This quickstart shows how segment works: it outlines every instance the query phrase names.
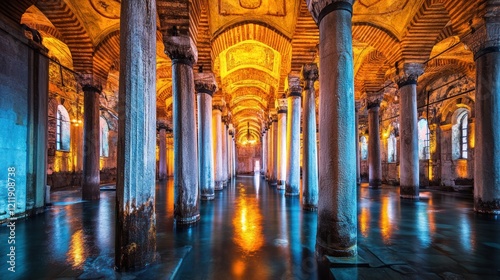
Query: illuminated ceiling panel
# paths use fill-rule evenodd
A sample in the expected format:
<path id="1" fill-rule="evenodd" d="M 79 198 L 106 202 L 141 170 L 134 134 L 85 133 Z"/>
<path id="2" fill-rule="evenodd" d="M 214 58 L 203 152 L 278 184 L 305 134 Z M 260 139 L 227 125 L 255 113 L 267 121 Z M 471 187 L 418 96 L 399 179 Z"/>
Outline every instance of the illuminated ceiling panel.
<path id="1" fill-rule="evenodd" d="M 279 69 L 281 61 L 281 54 L 264 44 L 254 40 L 248 40 L 237 44 L 225 50 L 219 55 L 220 63 L 220 77 L 223 79 L 234 71 L 247 68 L 253 68 L 264 72 L 276 78 L 279 78 Z"/>

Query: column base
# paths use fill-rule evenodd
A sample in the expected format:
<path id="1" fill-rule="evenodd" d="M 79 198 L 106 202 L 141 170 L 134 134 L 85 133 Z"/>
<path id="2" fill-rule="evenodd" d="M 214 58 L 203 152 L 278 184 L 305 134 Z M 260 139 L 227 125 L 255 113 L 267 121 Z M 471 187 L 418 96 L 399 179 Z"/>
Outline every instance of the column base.
<path id="1" fill-rule="evenodd" d="M 158 178 L 159 181 L 165 181 L 167 178 L 167 176 L 165 175 L 160 175 Z"/>
<path id="2" fill-rule="evenodd" d="M 307 211 L 316 212 L 318 208 L 317 205 L 311 204 L 303 204 L 303 210 Z"/>
<path id="3" fill-rule="evenodd" d="M 218 191 L 223 190 L 223 182 L 221 181 L 217 182 L 215 182 L 214 190 Z"/>
<path id="4" fill-rule="evenodd" d="M 214 194 L 202 194 L 201 196 L 201 200 L 214 200 Z"/>
<path id="5" fill-rule="evenodd" d="M 298 190 L 296 191 L 294 191 L 294 188 L 292 186 L 288 185 L 287 184 L 286 189 L 285 195 L 288 196 L 298 196 L 300 194 Z"/>
<path id="6" fill-rule="evenodd" d="M 200 214 L 198 214 L 196 215 L 191 217 L 181 218 L 178 217 L 174 218 L 176 224 L 179 225 L 186 225 L 193 224 L 199 221 L 200 219 Z"/>
<path id="7" fill-rule="evenodd" d="M 326 260 L 326 256 L 330 256 L 338 258 L 349 258 L 356 257 L 357 255 L 357 244 L 345 249 L 336 249 L 328 247 L 323 246 L 316 242 L 316 251 L 315 253 L 317 260 L 321 262 Z"/>
<path id="8" fill-rule="evenodd" d="M 285 180 L 277 180 L 277 189 L 284 190 L 285 188 Z"/>
<path id="9" fill-rule="evenodd" d="M 269 184 L 273 186 L 276 186 L 278 184 L 277 180 L 271 178 L 270 180 L 269 178 Z"/>
<path id="10" fill-rule="evenodd" d="M 474 211 L 478 212 L 479 213 L 489 214 L 500 215 L 500 199 L 496 199 L 488 201 L 484 201 L 480 198 L 475 198 L 474 201 Z"/>
<path id="11" fill-rule="evenodd" d="M 380 188 L 382 184 L 380 179 L 373 179 L 369 180 L 369 187 L 373 189 L 378 189 Z"/>
<path id="12" fill-rule="evenodd" d="M 400 186 L 400 197 L 406 199 L 414 199 L 418 200 L 419 198 L 419 187 L 417 186 Z"/>

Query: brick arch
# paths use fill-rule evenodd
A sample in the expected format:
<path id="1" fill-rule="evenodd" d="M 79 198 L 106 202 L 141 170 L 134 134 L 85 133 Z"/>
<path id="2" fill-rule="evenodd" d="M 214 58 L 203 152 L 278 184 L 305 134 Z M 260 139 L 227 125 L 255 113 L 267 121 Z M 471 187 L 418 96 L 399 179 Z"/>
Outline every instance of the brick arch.
<path id="1" fill-rule="evenodd" d="M 107 79 L 107 76 L 112 65 L 119 59 L 120 49 L 120 30 L 115 30 L 108 33 L 97 45 L 95 49 L 93 64 L 93 73 L 104 81 Z"/>
<path id="2" fill-rule="evenodd" d="M 365 58 L 360 68 L 357 73 L 355 78 L 355 82 L 356 88 L 362 92 L 375 92 L 379 91 L 383 87 L 385 80 L 385 75 L 390 66 L 386 64 L 387 59 L 380 51 L 374 50 Z"/>
<path id="3" fill-rule="evenodd" d="M 388 30 L 374 24 L 367 22 L 353 22 L 352 27 L 352 31 L 353 39 L 367 44 L 373 47 L 378 51 L 382 53 L 387 59 L 388 64 L 392 65 L 395 62 L 399 60 L 401 56 L 400 43 L 399 39 L 393 33 Z"/>
<path id="4" fill-rule="evenodd" d="M 431 0 L 426 0 L 417 13 L 410 22 L 401 42 L 402 56 L 401 58 L 413 62 L 422 63 L 429 59 L 430 54 L 433 48 L 446 25 L 450 21 L 450 17 L 448 11 L 441 1 Z"/>
<path id="5" fill-rule="evenodd" d="M 79 73 L 92 73 L 93 69 L 93 45 L 89 35 L 80 21 L 68 5 L 63 0 L 49 0 L 45 1 L 38 1 L 35 6 L 45 15 L 61 34 L 64 42 L 70 50 L 73 58 L 73 70 Z"/>

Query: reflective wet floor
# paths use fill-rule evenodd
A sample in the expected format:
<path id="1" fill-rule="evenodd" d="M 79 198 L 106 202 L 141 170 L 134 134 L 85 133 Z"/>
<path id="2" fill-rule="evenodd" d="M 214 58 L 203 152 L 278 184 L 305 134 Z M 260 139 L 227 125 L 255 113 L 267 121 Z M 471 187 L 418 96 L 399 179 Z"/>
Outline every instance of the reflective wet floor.
<path id="1" fill-rule="evenodd" d="M 371 190 L 365 184 L 359 189 L 358 210 L 358 232 L 359 258 L 353 263 L 332 261 L 331 267 L 325 271 L 318 269 L 314 256 L 316 225 L 316 213 L 302 211 L 299 197 L 289 198 L 257 177 L 239 177 L 222 191 L 216 193 L 215 201 L 201 201 L 201 223 L 189 228 L 176 228 L 173 222 L 173 209 L 174 195 L 172 181 L 157 184 L 157 249 L 161 256 L 161 262 L 141 271 L 120 274 L 113 270 L 114 254 L 115 191 L 101 191 L 101 200 L 97 202 L 81 202 L 79 190 L 58 191 L 52 194 L 53 205 L 43 214 L 16 221 L 16 273 L 9 272 L 6 253 L 8 233 L 6 225 L 2 225 L 0 234 L 2 259 L 0 263 L 1 279 L 167 279 L 173 275 L 177 279 L 317 279 L 329 276 L 344 279 L 500 279 L 500 217 L 475 214 L 472 209 L 472 194 L 467 194 L 422 190 L 420 201 L 400 200 L 397 187 L 385 186 L 379 190 Z"/>

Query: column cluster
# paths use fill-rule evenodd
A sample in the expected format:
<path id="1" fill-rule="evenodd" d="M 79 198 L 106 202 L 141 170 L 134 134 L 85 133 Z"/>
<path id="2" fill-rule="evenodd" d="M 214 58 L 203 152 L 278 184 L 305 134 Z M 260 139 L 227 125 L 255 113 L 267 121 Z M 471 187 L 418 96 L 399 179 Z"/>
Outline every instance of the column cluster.
<path id="1" fill-rule="evenodd" d="M 474 180 L 474 210 L 481 213 L 494 214 L 500 214 L 500 131 L 498 127 L 500 120 L 500 83 L 499 79 L 500 75 L 500 53 L 500 23 L 498 19 L 500 15 L 496 1 L 488 0 L 486 7 L 486 12 L 484 18 L 484 24 L 479 27 L 466 39 L 466 43 L 473 52 L 476 66 L 475 117 L 475 157 Z"/>

